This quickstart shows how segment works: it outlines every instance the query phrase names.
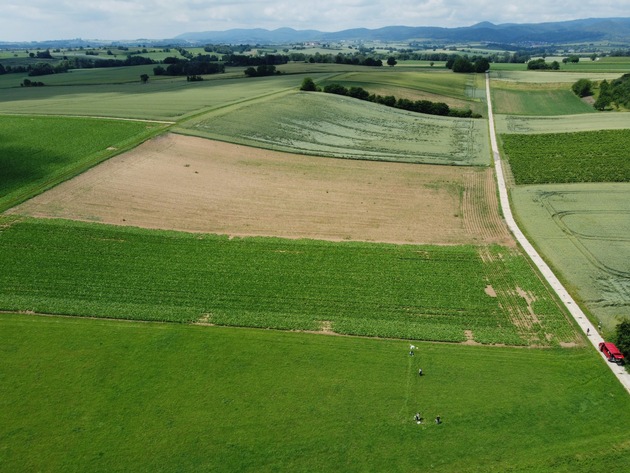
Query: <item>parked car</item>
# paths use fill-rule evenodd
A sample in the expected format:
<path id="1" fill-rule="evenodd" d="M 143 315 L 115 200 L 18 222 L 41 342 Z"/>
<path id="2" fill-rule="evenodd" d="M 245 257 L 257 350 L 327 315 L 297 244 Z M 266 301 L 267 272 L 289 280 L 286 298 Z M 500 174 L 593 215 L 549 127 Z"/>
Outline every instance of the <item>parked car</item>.
<path id="1" fill-rule="evenodd" d="M 607 342 L 600 342 L 599 347 L 600 351 L 605 355 L 609 362 L 614 362 L 619 364 L 623 363 L 624 356 L 613 343 Z"/>

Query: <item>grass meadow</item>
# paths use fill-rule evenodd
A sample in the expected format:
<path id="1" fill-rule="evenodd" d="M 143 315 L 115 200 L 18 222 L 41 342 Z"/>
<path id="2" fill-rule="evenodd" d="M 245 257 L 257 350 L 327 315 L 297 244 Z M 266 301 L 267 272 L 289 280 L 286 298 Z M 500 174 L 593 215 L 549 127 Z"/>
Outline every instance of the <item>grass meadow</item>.
<path id="1" fill-rule="evenodd" d="M 501 247 L 478 248 L 471 246 L 426 246 L 261 238 L 245 238 L 158 231 L 56 220 L 42 220 L 5 217 L 0 235 L 0 263 L 5 270 L 0 275 L 0 308 L 5 310 L 85 316 L 182 322 L 204 321 L 212 324 L 298 330 L 321 330 L 327 328 L 341 334 L 461 342 L 470 338 L 482 343 L 520 345 L 553 345 L 576 342 L 576 331 L 520 252 Z M 494 296 L 486 291 L 492 286 Z"/>
<path id="2" fill-rule="evenodd" d="M 592 321 L 601 321 L 608 336 L 612 336 L 616 325 L 621 319 L 630 317 L 630 220 L 630 184 L 553 184 L 529 186 L 520 186 L 512 190 L 511 195 L 521 227 L 530 236 L 572 291 L 592 315 Z"/>
<path id="3" fill-rule="evenodd" d="M 159 124 L 142 122 L 35 116 L 0 116 L 0 196 L 0 211 L 5 210 L 63 181 L 126 149 L 133 147 L 161 130 L 165 127 Z"/>
<path id="4" fill-rule="evenodd" d="M 545 116 L 568 115 L 583 113 L 595 113 L 595 109 L 575 95 L 572 91 L 569 84 L 560 85 L 552 84 L 541 86 L 537 84 L 514 84 L 506 82 L 492 81 L 492 97 L 494 112 L 498 114 L 515 115 Z"/>
<path id="5" fill-rule="evenodd" d="M 488 165 L 490 155 L 487 137 L 487 124 L 486 120 L 464 119 L 432 116 L 405 111 L 347 97 L 342 97 L 331 94 L 307 92 L 296 92 L 278 96 L 270 97 L 262 102 L 254 101 L 220 109 L 187 121 L 177 127 L 175 131 L 202 137 L 252 146 L 302 154 L 345 158 L 416 163 L 469 165 Z"/>
<path id="6" fill-rule="evenodd" d="M 627 145 L 630 141 L 630 129 L 603 130 L 574 133 L 520 134 L 505 134 L 500 136 L 516 184 L 531 184 L 585 182 L 628 182 L 630 178 L 630 162 Z"/>
<path id="7" fill-rule="evenodd" d="M 595 352 L 588 349 L 531 350 L 422 343 L 411 358 L 407 342 L 241 329 L 0 314 L 0 325 L 3 334 L 0 394 L 0 470 L 5 471 L 315 471 L 562 472 L 622 471 L 630 460 L 630 399 Z M 417 426 L 412 417 L 419 410 L 426 422 Z M 432 422 L 437 414 L 444 420 L 440 426 Z M 416 375 L 420 366 L 426 375 Z"/>

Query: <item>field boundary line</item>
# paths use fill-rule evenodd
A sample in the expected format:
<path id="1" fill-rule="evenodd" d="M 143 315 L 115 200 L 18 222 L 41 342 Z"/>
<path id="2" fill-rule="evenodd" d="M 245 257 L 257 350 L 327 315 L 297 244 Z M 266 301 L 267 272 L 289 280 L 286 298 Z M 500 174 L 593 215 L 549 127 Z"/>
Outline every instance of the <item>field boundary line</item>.
<path id="1" fill-rule="evenodd" d="M 102 116 L 82 115 L 74 115 L 52 114 L 39 114 L 25 113 L 21 114 L 17 113 L 1 113 L 0 116 L 12 116 L 47 117 L 70 118 L 83 118 L 107 120 L 122 121 L 128 121 L 146 123 L 153 123 L 169 125 L 174 125 L 178 123 L 174 121 L 170 121 L 147 119 L 137 118 L 115 117 Z"/>
<path id="2" fill-rule="evenodd" d="M 621 366 L 608 362 L 603 353 L 599 352 L 599 343 L 605 341 L 584 313 L 534 247 L 527 239 L 515 221 L 511 208 L 502 166 L 502 161 L 497 143 L 490 91 L 490 76 L 486 72 L 486 88 L 491 146 L 497 179 L 501 207 L 508 226 L 519 243 L 546 280 L 556 293 L 571 315 L 585 334 L 587 338 L 604 359 L 613 373 L 619 380 L 628 393 L 630 393 L 630 374 Z"/>
<path id="3" fill-rule="evenodd" d="M 219 115 L 227 113 L 232 109 L 237 109 L 252 103 L 256 103 L 259 101 L 265 102 L 275 96 L 280 96 L 285 95 L 298 90 L 294 87 L 289 87 L 287 88 L 260 95 L 254 97 L 250 97 L 214 107 L 208 107 L 201 110 L 194 111 L 189 115 L 185 115 L 179 120 L 175 124 L 181 127 L 182 124 L 198 119 L 207 115 Z"/>
<path id="4" fill-rule="evenodd" d="M 0 314 L 20 316 L 31 316 L 47 318 L 81 319 L 98 321 L 99 320 L 113 322 L 168 325 L 190 326 L 224 328 L 251 330 L 272 331 L 288 333 L 301 333 L 325 336 L 355 338 L 374 340 L 379 340 L 398 341 L 406 343 L 421 344 L 433 344 L 456 345 L 471 346 L 469 340 L 461 342 L 457 342 L 433 340 L 423 340 L 374 336 L 347 334 L 329 331 L 317 330 L 283 329 L 255 327 L 236 325 L 224 325 L 206 322 L 190 321 L 179 322 L 175 321 L 136 319 L 88 315 L 77 315 L 39 312 L 28 310 L 0 310 Z M 513 345 L 501 344 L 480 344 L 474 346 L 493 348 L 504 348 L 546 350 L 555 348 L 550 346 Z"/>

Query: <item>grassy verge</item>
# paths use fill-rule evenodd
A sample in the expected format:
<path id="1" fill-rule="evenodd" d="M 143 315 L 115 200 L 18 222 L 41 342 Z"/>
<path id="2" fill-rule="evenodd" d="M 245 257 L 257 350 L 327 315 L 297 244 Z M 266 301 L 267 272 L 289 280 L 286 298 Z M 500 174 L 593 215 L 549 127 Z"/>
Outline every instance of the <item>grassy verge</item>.
<path id="1" fill-rule="evenodd" d="M 522 472 L 545 471 L 563 472 L 622 471 L 630 460 L 630 399 L 595 352 L 587 349 L 530 350 L 422 344 L 414 357 L 408 357 L 408 344 L 401 342 L 227 328 L 91 320 L 0 314 L 0 329 L 3 333 L 0 394 L 0 469 L 4 471 L 314 471 L 353 471 Z M 411 419 L 418 410 L 426 419 L 420 426 Z M 443 417 L 442 426 L 432 423 L 436 415 Z M 416 374 L 419 366 L 425 371 L 422 379 Z"/>

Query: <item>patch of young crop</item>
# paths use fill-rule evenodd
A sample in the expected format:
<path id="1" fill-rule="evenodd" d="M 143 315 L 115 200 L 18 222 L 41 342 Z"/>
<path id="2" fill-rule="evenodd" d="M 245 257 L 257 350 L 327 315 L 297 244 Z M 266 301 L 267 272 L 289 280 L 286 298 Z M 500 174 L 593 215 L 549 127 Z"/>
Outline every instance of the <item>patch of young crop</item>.
<path id="1" fill-rule="evenodd" d="M 589 132 L 527 135 L 523 134 L 501 135 L 505 152 L 509 161 L 516 184 L 572 183 L 595 182 L 628 182 L 630 178 L 630 162 L 627 144 L 630 140 L 630 130 L 600 130 Z"/>
<path id="2" fill-rule="evenodd" d="M 605 184 L 565 184 L 516 187 L 512 194 L 517 217 L 523 229 L 545 256 L 550 265 L 556 270 L 575 299 L 593 315 L 593 320 L 601 321 L 605 330 L 612 330 L 620 317 L 630 316 L 630 287 L 628 283 L 630 274 L 630 247 L 629 243 L 630 227 L 630 183 L 609 183 Z"/>
<path id="3" fill-rule="evenodd" d="M 193 322 L 286 329 L 316 330 L 325 322 L 335 331 L 348 334 L 430 340 L 463 341 L 465 332 L 479 333 L 484 343 L 530 344 L 530 332 L 520 330 L 503 306 L 506 299 L 490 297 L 486 291 L 487 284 L 499 286 L 498 277 L 510 288 L 521 287 L 540 298 L 541 287 L 532 287 L 526 265 L 517 271 L 511 267 L 522 256 L 491 248 L 492 260 L 481 257 L 477 246 L 442 247 L 260 238 L 241 238 L 156 231 L 52 220 L 2 219 L 6 224 L 0 233 L 0 264 L 4 269 L 0 274 L 0 309 L 7 310 L 135 319 Z"/>
<path id="4" fill-rule="evenodd" d="M 585 113 L 595 113 L 594 109 L 579 98 L 571 91 L 570 86 L 555 88 L 550 87 L 545 89 L 533 88 L 519 88 L 497 87 L 493 85 L 492 94 L 494 111 L 498 114 L 525 115 L 534 116 L 548 116 L 567 115 Z"/>
<path id="5" fill-rule="evenodd" d="M 527 261 L 517 251 L 499 247 L 494 247 L 488 250 L 484 249 L 481 254 L 486 266 L 488 281 L 494 292 L 503 310 L 502 315 L 507 318 L 503 321 L 502 327 L 508 330 L 502 335 L 506 338 L 517 337 L 533 345 L 557 345 L 561 342 L 570 343 L 577 341 L 578 336 L 574 328 L 569 322 L 553 296 Z M 479 341 L 488 342 L 487 338 L 480 337 Z"/>
<path id="6" fill-rule="evenodd" d="M 0 125 L 2 132 L 0 143 L 0 212 L 72 176 L 105 159 L 124 148 L 149 136 L 161 127 L 161 125 L 139 122 L 77 118 L 43 117 L 22 117 L 0 116 Z"/>

